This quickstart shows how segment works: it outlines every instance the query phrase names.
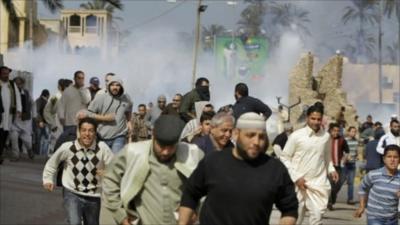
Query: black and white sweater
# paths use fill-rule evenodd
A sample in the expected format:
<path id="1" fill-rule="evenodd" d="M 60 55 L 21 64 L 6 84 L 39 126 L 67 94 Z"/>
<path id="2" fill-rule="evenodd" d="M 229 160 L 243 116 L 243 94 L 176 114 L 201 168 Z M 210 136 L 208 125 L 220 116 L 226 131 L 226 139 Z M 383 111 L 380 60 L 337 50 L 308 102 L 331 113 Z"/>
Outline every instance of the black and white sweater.
<path id="1" fill-rule="evenodd" d="M 63 186 L 74 193 L 86 196 L 95 197 L 100 197 L 101 192 L 100 187 L 101 182 L 100 178 L 96 173 L 98 169 L 102 169 L 110 163 L 113 157 L 113 154 L 109 147 L 103 142 L 94 143 L 91 147 L 86 149 L 76 140 L 75 141 L 67 142 L 62 145 L 46 163 L 43 173 L 43 183 L 53 183 L 56 177 L 58 165 L 62 162 L 64 162 L 64 166 L 62 180 Z"/>

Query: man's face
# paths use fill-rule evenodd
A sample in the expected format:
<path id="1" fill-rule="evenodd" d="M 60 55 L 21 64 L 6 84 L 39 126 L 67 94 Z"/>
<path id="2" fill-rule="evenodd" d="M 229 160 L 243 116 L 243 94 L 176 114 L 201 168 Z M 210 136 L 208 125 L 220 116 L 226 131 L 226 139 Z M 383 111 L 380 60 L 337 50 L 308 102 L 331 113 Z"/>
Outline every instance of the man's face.
<path id="1" fill-rule="evenodd" d="M 349 131 L 348 136 L 351 138 L 355 138 L 357 133 L 357 129 L 353 128 L 352 127 Z"/>
<path id="2" fill-rule="evenodd" d="M 393 150 L 394 151 L 388 151 L 384 157 L 383 158 L 384 164 L 388 169 L 393 170 L 397 169 L 399 162 L 399 156 L 398 152 Z"/>
<path id="3" fill-rule="evenodd" d="M 90 84 L 90 89 L 94 90 L 98 90 L 99 88 L 99 86 L 95 84 L 90 83 L 92 84 Z"/>
<path id="4" fill-rule="evenodd" d="M 109 87 L 109 90 L 112 95 L 115 96 L 119 95 L 122 87 L 121 87 L 120 83 L 116 82 L 112 82 Z"/>
<path id="5" fill-rule="evenodd" d="M 80 136 L 79 139 L 80 144 L 87 148 L 90 147 L 93 143 L 95 139 L 96 135 L 96 131 L 94 125 L 93 125 L 89 123 L 83 123 L 79 129 Z"/>
<path id="6" fill-rule="evenodd" d="M 209 86 L 209 83 L 205 81 L 201 81 L 203 82 L 199 85 L 202 86 Z"/>
<path id="7" fill-rule="evenodd" d="M 367 117 L 367 122 L 371 123 L 372 121 L 372 117 L 370 116 Z"/>
<path id="8" fill-rule="evenodd" d="M 395 122 L 392 122 L 391 127 L 390 125 L 391 131 L 391 133 L 396 136 L 400 135 L 399 134 L 400 128 L 400 124 Z"/>
<path id="9" fill-rule="evenodd" d="M 4 68 L 0 70 L 0 80 L 4 82 L 8 81 L 9 79 L 9 75 L 10 73 L 8 69 Z"/>
<path id="10" fill-rule="evenodd" d="M 208 135 L 210 132 L 212 127 L 211 126 L 211 120 L 204 120 L 201 124 L 201 133 L 204 135 Z"/>
<path id="11" fill-rule="evenodd" d="M 203 108 L 203 112 L 212 112 L 214 110 L 212 106 L 206 106 Z"/>
<path id="12" fill-rule="evenodd" d="M 113 76 L 111 75 L 107 75 L 105 78 L 105 84 L 108 85 L 110 81 Z"/>
<path id="13" fill-rule="evenodd" d="M 22 80 L 19 79 L 15 80 L 15 82 L 16 86 L 20 89 L 23 89 L 24 87 L 24 82 Z"/>
<path id="14" fill-rule="evenodd" d="M 340 133 L 340 131 L 339 127 L 334 127 L 330 130 L 330 134 L 332 138 L 338 138 Z"/>
<path id="15" fill-rule="evenodd" d="M 256 158 L 261 154 L 265 153 L 265 148 L 268 138 L 266 131 L 261 129 L 239 129 L 237 130 L 238 134 L 237 135 L 236 146 L 238 153 L 242 158 L 248 160 L 252 160 Z"/>
<path id="16" fill-rule="evenodd" d="M 212 136 L 219 146 L 222 147 L 226 146 L 226 145 L 232 136 L 232 132 L 234 125 L 233 127 L 233 122 L 230 120 L 225 120 L 221 125 L 211 128 L 211 132 L 210 130 Z"/>
<path id="17" fill-rule="evenodd" d="M 160 109 L 164 109 L 166 104 L 166 100 L 164 99 L 159 99 L 158 102 L 158 106 Z"/>
<path id="18" fill-rule="evenodd" d="M 178 109 L 180 107 L 181 103 L 181 99 L 182 97 L 178 95 L 175 95 L 173 99 L 172 100 L 172 107 L 176 109 Z"/>
<path id="19" fill-rule="evenodd" d="M 83 87 L 84 85 L 85 77 L 84 73 L 79 73 L 74 79 L 75 83 L 77 87 Z"/>
<path id="20" fill-rule="evenodd" d="M 159 144 L 156 140 L 153 141 L 154 145 L 153 152 L 154 150 L 155 155 L 159 162 L 167 162 L 171 160 L 175 154 L 176 152 L 176 145 L 168 145 L 164 146 Z"/>
<path id="21" fill-rule="evenodd" d="M 138 108 L 138 113 L 140 117 L 141 115 L 142 119 L 146 114 L 146 108 L 142 106 Z"/>
<path id="22" fill-rule="evenodd" d="M 310 128 L 316 132 L 318 132 L 320 129 L 322 121 L 322 114 L 318 112 L 312 112 L 307 118 L 307 124 Z"/>

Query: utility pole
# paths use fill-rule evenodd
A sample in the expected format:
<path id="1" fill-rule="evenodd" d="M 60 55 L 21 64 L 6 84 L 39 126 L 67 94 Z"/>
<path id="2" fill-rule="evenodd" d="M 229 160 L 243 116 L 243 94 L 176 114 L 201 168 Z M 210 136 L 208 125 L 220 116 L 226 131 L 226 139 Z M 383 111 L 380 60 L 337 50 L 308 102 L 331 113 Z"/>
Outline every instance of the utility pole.
<path id="1" fill-rule="evenodd" d="M 198 0 L 197 14 L 195 32 L 195 39 L 193 55 L 193 59 L 192 78 L 192 87 L 195 87 L 195 85 L 197 65 L 198 52 L 200 39 L 200 26 L 201 22 L 200 21 L 201 17 L 201 13 L 205 11 L 207 7 L 206 5 L 202 5 L 202 0 Z"/>
<path id="2" fill-rule="evenodd" d="M 379 103 L 382 104 L 382 82 L 383 78 L 382 63 L 382 34 L 383 36 L 382 29 L 382 1 L 379 1 L 379 25 L 378 46 L 378 55 L 379 79 Z"/>
<path id="3" fill-rule="evenodd" d="M 31 43 L 30 44 L 30 48 L 33 49 L 33 25 L 34 15 L 33 17 L 34 12 L 34 8 L 36 8 L 36 0 L 31 0 L 31 4 L 33 5 L 30 6 L 29 13 L 29 39 Z"/>

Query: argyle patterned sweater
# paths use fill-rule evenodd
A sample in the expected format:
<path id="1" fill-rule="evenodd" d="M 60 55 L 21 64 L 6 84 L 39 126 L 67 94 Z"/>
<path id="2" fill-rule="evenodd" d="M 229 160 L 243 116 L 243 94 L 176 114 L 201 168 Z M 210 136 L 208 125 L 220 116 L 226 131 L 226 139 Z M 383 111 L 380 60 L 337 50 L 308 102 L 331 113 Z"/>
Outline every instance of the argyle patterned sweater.
<path id="1" fill-rule="evenodd" d="M 64 161 L 64 166 L 62 180 L 63 186 L 68 189 L 68 190 L 77 194 L 92 197 L 100 197 L 101 191 L 100 187 L 101 181 L 101 177 L 96 174 L 98 169 L 104 169 L 112 161 L 113 154 L 109 147 L 103 142 L 94 143 L 90 148 L 85 148 L 79 144 L 79 143 L 76 139 L 75 141 L 67 142 L 60 146 L 47 162 L 43 172 L 43 184 L 48 183 L 54 183 L 57 173 L 57 169 L 59 164 Z"/>

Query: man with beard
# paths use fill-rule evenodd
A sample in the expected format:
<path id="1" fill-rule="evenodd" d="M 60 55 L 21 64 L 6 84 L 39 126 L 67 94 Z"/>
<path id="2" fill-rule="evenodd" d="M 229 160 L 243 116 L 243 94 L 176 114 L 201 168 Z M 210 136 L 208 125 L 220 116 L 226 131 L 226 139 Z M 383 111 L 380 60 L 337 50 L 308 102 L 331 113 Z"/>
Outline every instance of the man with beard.
<path id="1" fill-rule="evenodd" d="M 154 124 L 157 119 L 166 108 L 166 96 L 164 95 L 159 95 L 157 99 L 157 105 L 156 107 L 152 107 L 149 111 L 150 121 L 151 121 L 151 125 L 154 126 Z"/>
<path id="2" fill-rule="evenodd" d="M 247 85 L 243 83 L 238 83 L 235 87 L 235 91 L 234 95 L 235 95 L 236 102 L 233 106 L 233 114 L 236 120 L 241 115 L 244 113 L 249 112 L 254 112 L 258 114 L 263 114 L 264 118 L 267 119 L 271 116 L 272 112 L 270 108 L 268 106 L 258 99 L 252 97 L 248 95 L 249 91 Z"/>
<path id="3" fill-rule="evenodd" d="M 179 117 L 172 115 L 162 115 L 156 120 L 153 132 L 153 139 L 151 140 L 127 144 L 124 148 L 114 159 L 111 166 L 107 168 L 104 179 L 103 186 L 102 207 L 100 219 L 101 224 L 109 225 L 116 224 L 121 225 L 140 224 L 144 225 L 167 224 L 177 224 L 175 215 L 178 207 L 184 183 L 196 167 L 203 155 L 202 151 L 198 149 L 196 145 L 190 145 L 186 143 L 178 143 L 179 137 L 184 124 Z"/>
<path id="4" fill-rule="evenodd" d="M 322 104 L 317 102 L 307 109 L 307 125 L 303 128 L 299 129 L 292 133 L 288 140 L 282 153 L 280 159 L 286 166 L 293 181 L 296 185 L 297 196 L 299 203 L 299 215 L 298 224 L 301 224 L 306 210 L 309 210 L 309 224 L 314 225 L 322 225 L 322 216 L 327 207 L 331 187 L 327 175 L 329 174 L 334 182 L 338 182 L 338 175 L 331 160 L 330 141 L 330 135 L 322 129 L 321 125 L 324 110 Z"/>
<path id="5" fill-rule="evenodd" d="M 115 153 L 119 152 L 125 144 L 128 133 L 130 134 L 132 125 L 130 122 L 132 115 L 132 103 L 128 95 L 124 93 L 123 81 L 114 76 L 109 82 L 108 89 L 106 93 L 100 95 L 96 95 L 95 99 L 90 104 L 87 111 L 79 113 L 79 118 L 89 117 L 93 118 L 100 123 L 98 129 L 98 134 L 101 140 L 103 140 L 111 149 Z"/>
<path id="6" fill-rule="evenodd" d="M 207 78 L 201 77 L 196 80 L 195 87 L 196 88 L 187 93 L 183 96 L 182 101 L 180 108 L 180 112 L 181 116 L 185 121 L 186 122 L 190 121 L 192 119 L 196 118 L 195 106 L 195 102 L 202 101 L 210 101 L 209 81 Z"/>
<path id="7" fill-rule="evenodd" d="M 142 141 L 150 139 L 151 135 L 151 125 L 150 121 L 147 120 L 146 116 L 147 112 L 145 104 L 139 104 L 138 109 L 138 113 L 132 117 L 131 122 L 132 120 L 132 128 L 131 141 L 134 142 Z"/>
<path id="8" fill-rule="evenodd" d="M 250 112 L 242 115 L 237 121 L 234 136 L 237 146 L 227 148 L 223 151 L 213 152 L 202 160 L 189 179 L 184 190 L 179 211 L 179 225 L 191 224 L 191 219 L 197 209 L 200 199 L 206 195 L 205 201 L 202 207 L 200 215 L 200 224 L 211 224 L 215 225 L 234 224 L 259 225 L 268 224 L 274 203 L 281 212 L 280 224 L 294 225 L 296 220 L 298 204 L 293 184 L 286 168 L 279 160 L 269 157 L 265 152 L 268 141 L 266 130 L 266 123 L 263 116 Z"/>
<path id="9" fill-rule="evenodd" d="M 67 213 L 68 224 L 73 225 L 82 225 L 82 219 L 84 225 L 99 225 L 101 178 L 104 171 L 104 167 L 110 163 L 113 155 L 108 146 L 103 142 L 96 141 L 96 129 L 97 125 L 95 120 L 91 118 L 85 118 L 79 121 L 78 128 L 79 136 L 76 140 L 64 143 L 50 158 L 46 164 L 43 173 L 43 187 L 48 191 L 52 192 L 55 186 L 54 183 L 56 172 L 59 165 L 62 161 L 65 161 L 64 165 L 62 178 L 63 190 L 64 206 Z"/>
<path id="10" fill-rule="evenodd" d="M 392 144 L 400 146 L 400 125 L 398 120 L 394 119 L 390 122 L 390 132 L 387 133 L 381 137 L 378 143 L 377 149 L 376 149 L 379 154 L 383 155 L 385 146 L 392 145 Z"/>
<path id="11" fill-rule="evenodd" d="M 57 106 L 57 114 L 61 124 L 63 127 L 63 132 L 57 140 L 54 148 L 57 149 L 62 143 L 76 139 L 77 121 L 76 117 L 78 112 L 81 110 L 86 109 L 88 105 L 91 100 L 90 93 L 88 89 L 84 87 L 85 81 L 85 75 L 83 71 L 76 71 L 74 74 L 74 84 L 67 87 L 62 94 L 62 96 Z"/>
<path id="12" fill-rule="evenodd" d="M 162 114 L 173 115 L 179 115 L 179 112 L 182 99 L 182 95 L 180 93 L 176 93 L 172 100 L 172 103 L 169 103 L 163 111 Z"/>
<path id="13" fill-rule="evenodd" d="M 12 70 L 5 66 L 1 66 L 0 69 L 0 165 L 3 161 L 3 153 L 8 135 L 14 119 L 16 117 L 20 118 L 22 110 L 21 99 L 19 90 L 13 81 L 9 79 L 9 75 Z"/>
<path id="14" fill-rule="evenodd" d="M 21 77 L 15 77 L 14 81 L 20 92 L 22 109 L 21 116 L 20 118 L 15 118 L 14 122 L 11 127 L 10 134 L 11 147 L 15 157 L 19 160 L 20 154 L 23 150 L 22 147 L 24 147 L 27 151 L 29 158 L 33 159 L 34 156 L 32 148 L 32 111 L 33 101 L 27 89 L 25 89 L 25 79 Z"/>
<path id="15" fill-rule="evenodd" d="M 199 138 L 192 142 L 198 146 L 204 151 L 206 155 L 214 151 L 220 151 L 227 147 L 233 147 L 233 143 L 230 140 L 232 136 L 232 131 L 234 127 L 235 120 L 232 115 L 224 112 L 220 112 L 215 115 L 211 120 L 211 128 L 210 133 Z"/>

